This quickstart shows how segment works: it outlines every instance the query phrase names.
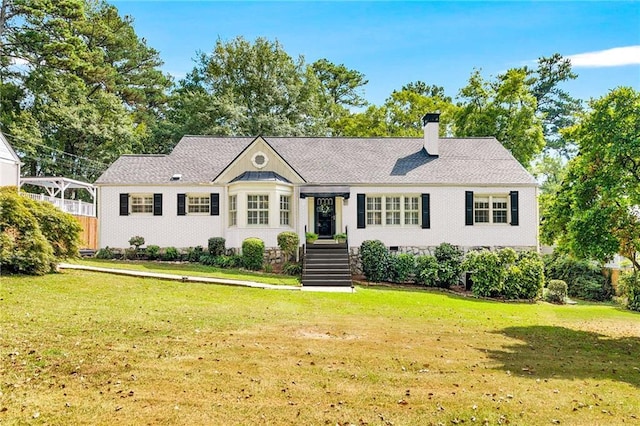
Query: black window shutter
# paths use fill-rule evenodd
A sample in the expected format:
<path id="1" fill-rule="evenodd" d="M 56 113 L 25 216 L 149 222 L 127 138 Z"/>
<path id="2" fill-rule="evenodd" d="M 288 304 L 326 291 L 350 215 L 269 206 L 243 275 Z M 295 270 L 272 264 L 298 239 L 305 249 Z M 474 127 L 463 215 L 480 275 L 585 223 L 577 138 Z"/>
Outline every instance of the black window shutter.
<path id="1" fill-rule="evenodd" d="M 430 228 L 430 194 L 423 194 L 421 195 L 422 207 L 422 223 L 421 228 L 426 229 Z"/>
<path id="2" fill-rule="evenodd" d="M 177 215 L 182 216 L 186 215 L 186 194 L 177 194 Z"/>
<path id="3" fill-rule="evenodd" d="M 519 195 L 518 191 L 510 191 L 510 199 L 511 221 L 511 226 L 519 226 Z"/>
<path id="4" fill-rule="evenodd" d="M 119 204 L 120 216 L 125 216 L 129 215 L 129 194 L 127 193 L 120 193 L 120 199 Z"/>
<path id="5" fill-rule="evenodd" d="M 210 215 L 218 216 L 219 214 L 219 194 L 217 193 L 211 193 L 210 196 Z"/>
<path id="6" fill-rule="evenodd" d="M 357 194 L 357 228 L 366 228 L 366 194 Z"/>
<path id="7" fill-rule="evenodd" d="M 161 216 L 162 214 L 162 195 L 161 193 L 157 193 L 153 195 L 153 215 L 156 216 Z"/>
<path id="8" fill-rule="evenodd" d="M 474 195 L 473 191 L 465 191 L 465 225 L 473 225 L 474 221 L 473 206 L 474 202 Z"/>

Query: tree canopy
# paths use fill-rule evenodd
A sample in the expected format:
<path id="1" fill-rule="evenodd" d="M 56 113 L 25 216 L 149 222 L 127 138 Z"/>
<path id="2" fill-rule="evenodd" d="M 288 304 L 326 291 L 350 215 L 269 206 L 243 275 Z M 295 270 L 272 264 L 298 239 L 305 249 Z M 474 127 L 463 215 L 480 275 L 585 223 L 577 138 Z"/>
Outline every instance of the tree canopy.
<path id="1" fill-rule="evenodd" d="M 603 98 L 590 102 L 590 111 L 582 116 L 578 123 L 564 131 L 564 136 L 578 146 L 578 155 L 569 162 L 567 174 L 557 194 L 544 210 L 542 217 L 542 238 L 549 243 L 556 242 L 564 249 L 578 256 L 604 260 L 619 252 L 631 260 L 636 270 L 640 269 L 637 254 L 640 250 L 640 92 L 624 87 L 613 90 Z"/>
<path id="2" fill-rule="evenodd" d="M 93 180 L 102 172 L 105 166 L 123 153 L 144 151 L 144 145 L 152 138 L 152 130 L 161 115 L 167 89 L 171 82 L 159 69 L 162 64 L 158 53 L 136 35 L 130 18 L 120 16 L 116 8 L 102 1 L 82 0 L 49 1 L 3 0 L 0 6 L 0 98 L 2 129 L 12 137 L 12 143 L 23 158 L 25 172 L 33 175 L 52 174 Z"/>

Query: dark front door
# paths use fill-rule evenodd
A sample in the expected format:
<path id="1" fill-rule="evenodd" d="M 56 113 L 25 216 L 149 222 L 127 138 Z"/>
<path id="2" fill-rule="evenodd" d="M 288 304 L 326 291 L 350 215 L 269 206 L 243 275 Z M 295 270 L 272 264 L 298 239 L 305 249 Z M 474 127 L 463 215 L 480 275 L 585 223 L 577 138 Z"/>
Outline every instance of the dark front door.
<path id="1" fill-rule="evenodd" d="M 332 238 L 335 232 L 335 197 L 319 197 L 315 199 L 315 233 L 317 233 L 320 238 Z"/>

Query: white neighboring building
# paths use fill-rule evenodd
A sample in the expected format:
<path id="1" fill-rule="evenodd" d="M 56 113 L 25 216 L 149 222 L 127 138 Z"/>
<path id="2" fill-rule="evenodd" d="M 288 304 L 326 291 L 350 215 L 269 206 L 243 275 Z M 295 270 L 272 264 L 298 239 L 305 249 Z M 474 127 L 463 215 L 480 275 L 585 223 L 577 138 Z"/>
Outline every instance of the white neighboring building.
<path id="1" fill-rule="evenodd" d="M 535 180 L 495 138 L 438 138 L 439 114 L 428 114 L 423 118 L 424 138 L 215 137 L 205 136 L 184 136 L 169 155 L 124 155 L 114 162 L 96 182 L 99 192 L 99 246 L 124 248 L 133 235 L 144 236 L 146 244 L 181 248 L 206 245 L 209 237 L 224 237 L 228 248 L 239 248 L 246 237 L 260 237 L 267 247 L 277 247 L 277 235 L 283 231 L 295 231 L 304 242 L 305 232 L 315 232 L 322 238 L 331 238 L 335 233 L 347 232 L 349 247 L 359 247 L 364 240 L 379 239 L 389 246 L 404 250 L 431 247 L 446 242 L 462 247 L 511 247 L 538 250 L 538 186 Z"/>
<path id="2" fill-rule="evenodd" d="M 12 148 L 4 135 L 0 131 L 0 186 L 19 186 L 21 161 Z"/>

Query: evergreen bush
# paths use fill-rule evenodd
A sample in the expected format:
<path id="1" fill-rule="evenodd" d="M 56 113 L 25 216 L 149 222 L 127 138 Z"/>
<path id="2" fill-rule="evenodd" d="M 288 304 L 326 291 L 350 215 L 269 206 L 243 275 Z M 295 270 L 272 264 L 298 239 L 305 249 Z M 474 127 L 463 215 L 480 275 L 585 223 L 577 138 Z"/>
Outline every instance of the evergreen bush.
<path id="1" fill-rule="evenodd" d="M 404 283 L 408 282 L 410 278 L 413 278 L 415 274 L 416 264 L 414 255 L 405 253 L 398 254 L 389 256 L 389 270 L 391 281 L 397 283 Z"/>
<path id="2" fill-rule="evenodd" d="M 160 256 L 160 247 L 157 245 L 150 245 L 146 247 L 145 252 L 147 259 L 151 260 L 155 260 L 159 258 Z"/>
<path id="3" fill-rule="evenodd" d="M 225 238 L 221 237 L 213 237 L 208 239 L 208 251 L 210 255 L 215 256 L 226 255 L 226 245 L 225 247 L 226 242 Z"/>
<path id="4" fill-rule="evenodd" d="M 586 300 L 603 301 L 610 300 L 614 293 L 611 283 L 606 279 L 602 273 L 602 267 L 598 263 L 581 259 L 577 259 L 565 254 L 554 254 L 545 256 L 545 276 L 549 279 L 560 279 L 567 283 L 569 297 L 573 297 Z"/>
<path id="5" fill-rule="evenodd" d="M 434 255 L 438 263 L 437 285 L 444 288 L 449 288 L 458 284 L 462 270 L 463 252 L 457 247 L 448 243 L 442 243 L 434 249 Z"/>
<path id="6" fill-rule="evenodd" d="M 423 255 L 416 258 L 416 266 L 415 281 L 420 284 L 432 287 L 438 286 L 438 275 L 440 266 L 436 258 L 430 255 Z"/>
<path id="7" fill-rule="evenodd" d="M 114 254 L 112 248 L 111 250 L 108 246 L 104 248 L 99 249 L 94 256 L 99 259 L 104 259 L 108 260 L 114 258 Z"/>
<path id="8" fill-rule="evenodd" d="M 389 251 L 381 241 L 377 240 L 365 240 L 361 245 L 360 250 L 360 254 L 363 272 L 367 280 L 371 282 L 381 282 L 387 280 L 388 278 Z"/>
<path id="9" fill-rule="evenodd" d="M 561 280 L 550 280 L 547 285 L 545 296 L 545 300 L 551 303 L 564 304 L 567 297 L 568 286 L 565 281 Z"/>
<path id="10" fill-rule="evenodd" d="M 299 247 L 300 241 L 298 234 L 294 232 L 290 231 L 285 231 L 278 234 L 277 239 L 278 245 L 286 257 L 286 261 L 291 260 L 294 256 Z"/>
<path id="11" fill-rule="evenodd" d="M 264 259 L 265 247 L 264 242 L 258 238 L 252 237 L 244 240 L 242 244 L 242 250 L 243 264 L 245 268 L 252 270 L 259 270 L 262 268 Z"/>
<path id="12" fill-rule="evenodd" d="M 473 295 L 484 297 L 496 297 L 502 294 L 504 268 L 497 253 L 486 250 L 468 252 L 463 263 L 464 269 L 471 272 L 472 288 Z"/>
<path id="13" fill-rule="evenodd" d="M 180 256 L 180 254 L 176 247 L 169 247 L 162 251 L 161 254 L 161 259 L 165 261 L 174 261 L 179 260 Z"/>

